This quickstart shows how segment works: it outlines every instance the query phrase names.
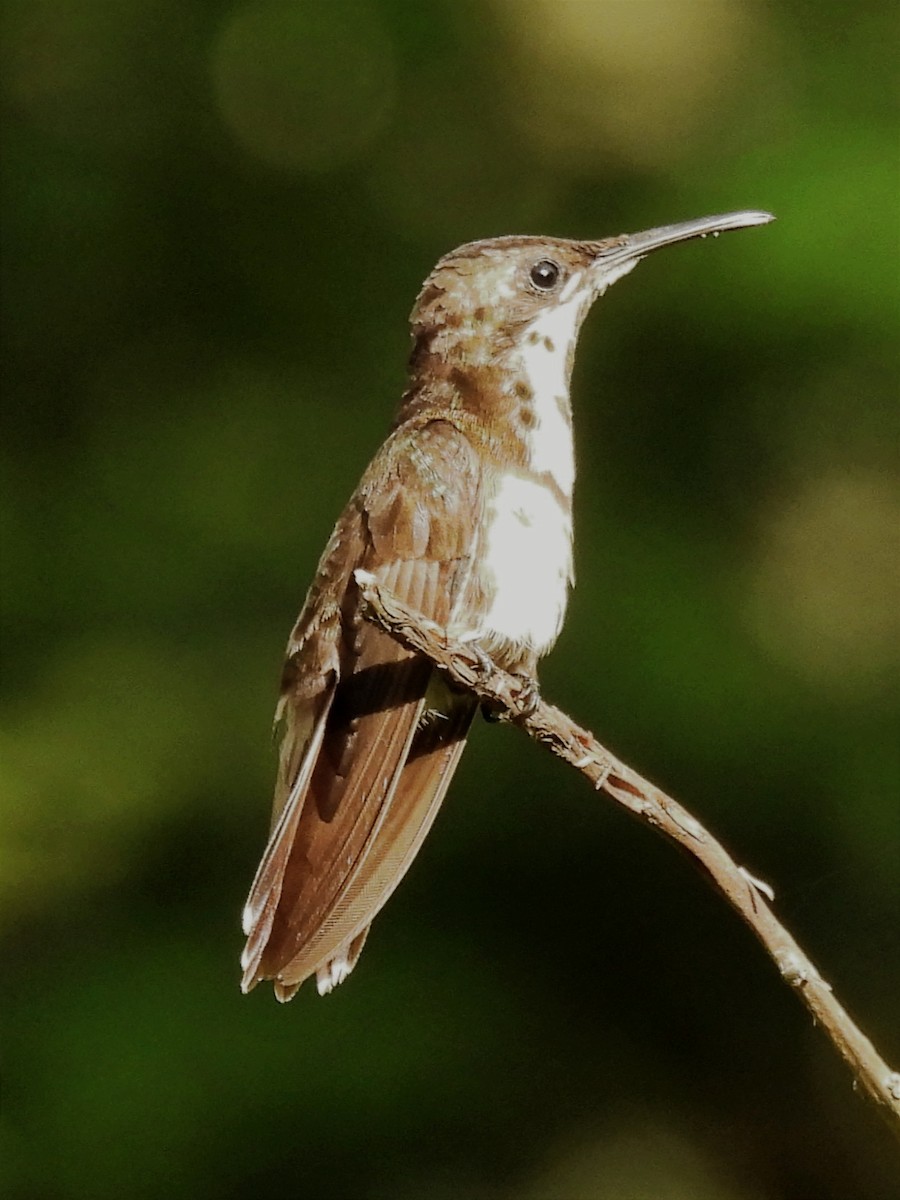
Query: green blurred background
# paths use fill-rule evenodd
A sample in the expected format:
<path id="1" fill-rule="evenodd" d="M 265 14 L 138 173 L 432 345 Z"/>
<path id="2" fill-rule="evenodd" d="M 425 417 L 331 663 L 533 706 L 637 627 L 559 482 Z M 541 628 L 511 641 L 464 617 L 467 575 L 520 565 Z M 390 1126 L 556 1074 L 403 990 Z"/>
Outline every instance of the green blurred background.
<path id="1" fill-rule="evenodd" d="M 273 765 L 269 728 L 282 647 L 332 523 L 386 429 L 403 385 L 408 308 L 436 257 L 465 239 L 513 232 L 598 237 L 739 207 L 771 208 L 777 224 L 658 254 L 599 303 L 585 329 L 573 385 L 579 445 L 577 584 L 564 637 L 542 673 L 545 694 L 694 810 L 750 869 L 775 886 L 778 910 L 887 1058 L 900 1061 L 898 481 L 898 115 L 894 75 L 897 5 L 704 0 L 293 0 L 8 0 L 2 5 L 4 378 L 2 844 L 5 1196 L 23 1198 L 327 1196 L 493 1200 L 887 1200 L 900 1194 L 892 1142 L 757 944 L 686 862 L 512 730 L 479 726 L 431 839 L 376 927 L 353 979 L 325 1001 L 308 986 L 290 1006 L 238 993 L 239 912 L 266 834 Z"/>

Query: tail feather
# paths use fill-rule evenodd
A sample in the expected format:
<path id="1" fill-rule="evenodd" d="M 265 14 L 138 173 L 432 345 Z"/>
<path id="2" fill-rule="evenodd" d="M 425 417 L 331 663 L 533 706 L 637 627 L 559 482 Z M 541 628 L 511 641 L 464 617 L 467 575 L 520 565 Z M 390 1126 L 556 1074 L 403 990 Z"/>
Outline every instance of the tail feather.
<path id="1" fill-rule="evenodd" d="M 462 752 L 476 706 L 466 698 L 458 698 L 450 713 L 416 733 L 389 801 L 384 806 L 353 873 L 348 878 L 337 902 L 322 925 L 303 947 L 302 952 L 280 969 L 277 976 L 283 988 L 288 985 L 295 987 L 315 971 L 321 995 L 344 980 L 356 965 L 370 922 L 392 895 L 418 852 L 438 812 Z M 333 950 L 335 931 L 349 928 L 356 931 Z"/>

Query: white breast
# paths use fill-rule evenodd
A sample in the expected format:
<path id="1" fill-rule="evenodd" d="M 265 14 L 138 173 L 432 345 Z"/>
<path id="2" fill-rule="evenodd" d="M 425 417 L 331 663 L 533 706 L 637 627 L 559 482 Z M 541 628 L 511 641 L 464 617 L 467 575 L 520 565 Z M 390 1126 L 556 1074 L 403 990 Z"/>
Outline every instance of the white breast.
<path id="1" fill-rule="evenodd" d="M 529 646 L 543 655 L 555 642 L 562 624 L 572 572 L 572 530 L 570 514 L 550 488 L 514 472 L 502 476 L 494 496 L 488 503 L 483 563 L 491 604 L 482 626 L 484 640 L 490 645 L 493 635 Z"/>
<path id="2" fill-rule="evenodd" d="M 572 530 L 570 502 L 575 472 L 571 420 L 568 400 L 570 357 L 590 290 L 582 285 L 583 275 L 577 272 L 568 282 L 557 303 L 541 312 L 523 332 L 509 380 L 526 380 L 531 390 L 530 408 L 535 422 L 528 431 L 529 471 L 510 470 L 500 476 L 493 494 L 487 497 L 482 562 L 490 605 L 479 632 L 489 650 L 494 641 L 519 643 L 541 655 L 552 647 L 561 628 L 572 578 Z M 549 474 L 555 487 L 534 477 Z"/>

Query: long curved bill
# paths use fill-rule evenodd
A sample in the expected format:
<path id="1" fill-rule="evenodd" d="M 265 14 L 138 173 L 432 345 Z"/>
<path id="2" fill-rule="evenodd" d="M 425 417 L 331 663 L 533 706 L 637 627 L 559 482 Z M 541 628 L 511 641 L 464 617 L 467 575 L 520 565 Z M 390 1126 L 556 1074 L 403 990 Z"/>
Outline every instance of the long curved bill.
<path id="1" fill-rule="evenodd" d="M 776 218 L 766 211 L 746 210 L 700 218 L 595 242 L 596 256 L 594 268 L 597 272 L 597 286 L 603 290 L 617 279 L 631 270 L 642 258 L 658 249 L 684 241 L 718 235 L 726 231 L 767 224 Z"/>

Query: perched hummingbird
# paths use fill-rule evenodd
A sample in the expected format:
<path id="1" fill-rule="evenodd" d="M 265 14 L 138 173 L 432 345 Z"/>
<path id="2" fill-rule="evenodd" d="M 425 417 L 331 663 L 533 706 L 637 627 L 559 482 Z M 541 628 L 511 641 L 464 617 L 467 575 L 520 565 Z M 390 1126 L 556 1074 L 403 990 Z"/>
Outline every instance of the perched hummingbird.
<path id="1" fill-rule="evenodd" d="M 372 922 L 406 872 L 431 827 L 463 749 L 478 701 L 452 689 L 425 659 L 406 650 L 361 616 L 355 571 L 362 568 L 409 606 L 457 636 L 473 641 L 499 665 L 534 682 L 537 664 L 558 638 L 572 581 L 572 494 L 575 471 L 569 385 L 577 333 L 592 302 L 650 252 L 677 242 L 771 221 L 769 213 L 745 210 L 592 242 L 515 236 L 472 242 L 443 257 L 427 279 L 412 310 L 409 379 L 392 432 L 369 466 L 333 531 L 288 644 L 276 720 L 282 731 L 271 835 L 244 910 L 243 991 L 271 978 L 278 1000 L 287 1002 L 313 973 L 324 995 L 353 971 Z"/>

